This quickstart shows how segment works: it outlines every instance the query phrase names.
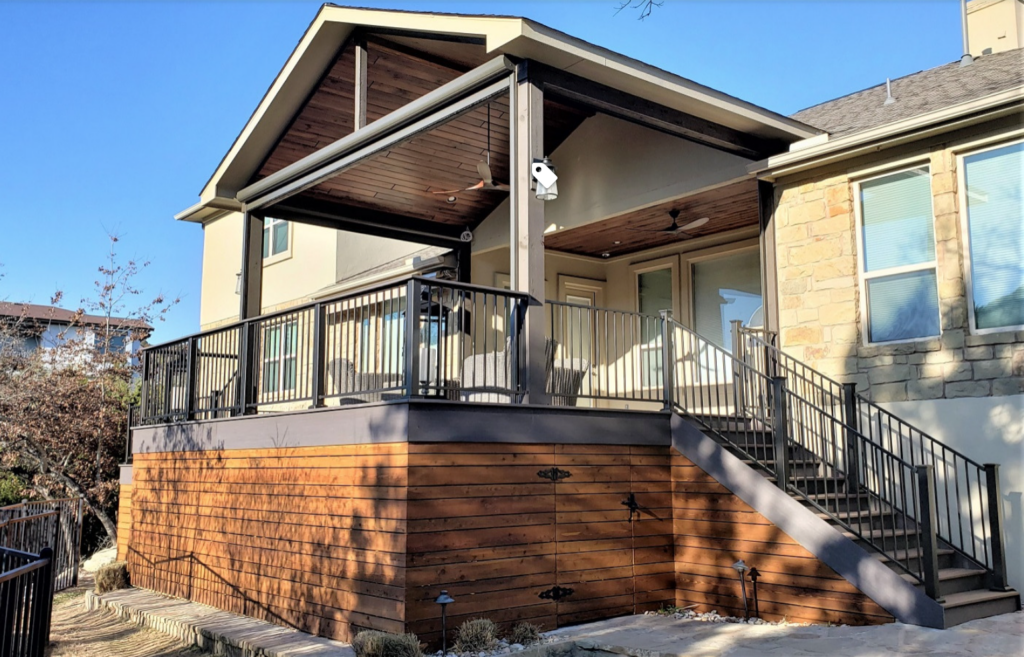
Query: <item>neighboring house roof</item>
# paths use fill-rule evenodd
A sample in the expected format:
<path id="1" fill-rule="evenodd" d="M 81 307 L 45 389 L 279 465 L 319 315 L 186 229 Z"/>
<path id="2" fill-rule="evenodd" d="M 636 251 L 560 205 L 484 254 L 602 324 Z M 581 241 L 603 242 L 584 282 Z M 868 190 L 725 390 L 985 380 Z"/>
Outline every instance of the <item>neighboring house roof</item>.
<path id="1" fill-rule="evenodd" d="M 810 107 L 793 114 L 792 118 L 824 130 L 834 137 L 848 135 L 949 107 L 1024 85 L 1024 48 L 995 54 L 980 56 L 970 66 L 961 66 L 959 61 L 891 80 L 891 93 L 896 102 L 886 105 L 886 83 Z"/>
<path id="2" fill-rule="evenodd" d="M 87 314 L 81 311 L 68 310 L 54 306 L 11 302 L 0 302 L 0 319 L 30 320 L 38 324 L 42 322 L 61 324 L 69 324 L 73 322 L 80 326 L 107 326 L 108 318 L 104 316 Z M 153 327 L 142 320 L 126 318 L 112 317 L 108 320 L 111 325 L 117 328 L 136 329 L 151 332 Z"/>
<path id="3" fill-rule="evenodd" d="M 787 117 L 676 75 L 524 18 L 500 16 L 401 11 L 344 7 L 324 4 L 200 194 L 201 202 L 176 215 L 178 219 L 202 221 L 226 210 L 236 210 L 241 207 L 235 196 L 248 182 L 335 57 L 340 46 L 356 28 L 387 30 L 394 34 L 411 33 L 455 40 L 470 38 L 482 40 L 489 56 L 505 55 L 531 59 L 666 106 L 743 132 L 789 143 L 816 135 L 818 130 Z"/>

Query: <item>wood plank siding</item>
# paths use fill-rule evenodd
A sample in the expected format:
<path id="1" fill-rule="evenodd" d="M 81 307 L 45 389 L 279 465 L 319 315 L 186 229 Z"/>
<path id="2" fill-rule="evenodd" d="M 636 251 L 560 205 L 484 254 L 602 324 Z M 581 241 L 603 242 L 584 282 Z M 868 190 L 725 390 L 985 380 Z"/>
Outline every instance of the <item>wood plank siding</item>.
<path id="1" fill-rule="evenodd" d="M 450 628 L 466 619 L 485 616 L 503 625 L 526 619 L 547 629 L 676 605 L 742 615 L 742 601 L 732 563 L 741 558 L 760 570 L 759 604 L 764 618 L 855 624 L 891 622 L 892 617 L 683 456 L 665 446 L 478 443 L 391 443 L 376 445 L 136 454 L 131 494 L 121 498 L 131 517 L 129 560 L 133 584 L 344 641 L 359 627 L 414 632 L 430 644 L 439 638 L 439 606 L 432 602 L 444 588 L 457 600 L 449 609 Z M 572 591 L 560 599 L 549 592 L 555 587 Z M 639 510 L 632 518 L 627 503 L 631 496 Z"/>
<path id="2" fill-rule="evenodd" d="M 131 526 L 132 512 L 132 490 L 133 486 L 130 484 L 121 484 L 119 488 L 119 502 L 117 520 L 117 535 L 116 552 L 118 560 L 125 560 L 127 556 Z"/>
<path id="3" fill-rule="evenodd" d="M 397 444 L 142 454 L 134 458 L 131 542 L 128 558 L 133 584 L 319 635 L 348 640 L 352 627 L 401 632 L 404 626 L 407 445 Z"/>

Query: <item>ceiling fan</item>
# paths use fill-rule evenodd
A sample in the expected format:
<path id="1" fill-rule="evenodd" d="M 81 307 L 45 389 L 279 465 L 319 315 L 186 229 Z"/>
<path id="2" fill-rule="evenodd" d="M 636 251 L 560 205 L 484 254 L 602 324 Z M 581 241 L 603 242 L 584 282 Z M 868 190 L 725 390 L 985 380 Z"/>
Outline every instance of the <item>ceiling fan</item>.
<path id="1" fill-rule="evenodd" d="M 676 235 L 680 235 L 688 239 L 694 237 L 685 231 L 705 226 L 710 220 L 708 217 L 703 217 L 687 223 L 681 226 L 678 224 L 679 210 L 673 209 L 668 213 L 672 221 L 670 225 L 666 228 L 653 230 L 640 228 L 629 228 L 634 231 Z"/>
<path id="2" fill-rule="evenodd" d="M 490 145 L 491 128 L 490 103 L 487 104 L 487 145 L 486 158 L 477 164 L 477 171 L 482 179 L 479 182 L 467 188 L 452 190 L 434 191 L 433 194 L 440 195 L 450 195 L 461 192 L 476 191 L 480 190 L 489 191 L 501 191 L 505 192 L 510 191 L 509 185 L 501 182 L 496 182 L 493 178 L 490 166 L 491 143 Z"/>

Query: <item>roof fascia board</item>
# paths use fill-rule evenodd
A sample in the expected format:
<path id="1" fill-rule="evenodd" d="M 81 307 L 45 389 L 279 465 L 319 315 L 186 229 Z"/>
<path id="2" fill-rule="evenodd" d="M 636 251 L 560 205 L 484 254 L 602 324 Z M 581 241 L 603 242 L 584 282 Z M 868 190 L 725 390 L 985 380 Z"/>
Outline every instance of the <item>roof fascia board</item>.
<path id="1" fill-rule="evenodd" d="M 736 114 L 749 120 L 761 123 L 797 138 L 807 138 L 822 133 L 819 129 L 755 105 L 634 59 L 584 41 L 524 18 L 525 37 L 600 65 L 614 72 L 627 75 L 691 98 L 719 110 Z"/>
<path id="2" fill-rule="evenodd" d="M 364 128 L 334 142 L 238 192 L 237 196 L 247 210 L 264 207 L 314 186 L 362 160 L 451 119 L 504 92 L 509 87 L 511 64 L 507 58 L 499 57 L 376 121 Z M 453 103 L 450 101 L 487 82 L 491 84 Z"/>
<path id="3" fill-rule="evenodd" d="M 751 165 L 750 170 L 764 179 L 775 179 L 870 152 L 891 147 L 938 133 L 992 119 L 1021 110 L 1024 99 L 1024 86 L 978 99 L 829 141 L 800 150 L 771 157 L 767 161 Z"/>

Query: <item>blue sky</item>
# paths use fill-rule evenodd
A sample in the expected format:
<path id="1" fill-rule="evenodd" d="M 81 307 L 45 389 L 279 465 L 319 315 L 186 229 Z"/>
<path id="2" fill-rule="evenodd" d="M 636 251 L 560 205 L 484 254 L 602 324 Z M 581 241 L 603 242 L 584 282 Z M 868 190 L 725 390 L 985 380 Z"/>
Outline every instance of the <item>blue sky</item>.
<path id="1" fill-rule="evenodd" d="M 121 235 L 121 255 L 151 262 L 137 283 L 151 296 L 160 291 L 183 298 L 153 338 L 162 342 L 198 329 L 202 244 L 201 227 L 174 221 L 171 215 L 191 205 L 320 6 L 319 2 L 58 3 L 0 3 L 0 274 L 0 300 L 46 303 L 55 289 L 63 289 L 68 307 L 89 295 L 111 231 Z M 960 56 L 960 18 L 958 1 L 754 2 L 668 0 L 642 23 L 631 9 L 615 15 L 617 0 L 562 2 L 364 2 L 360 5 L 409 9 L 521 15 L 785 114 L 893 78 L 953 61 Z"/>

